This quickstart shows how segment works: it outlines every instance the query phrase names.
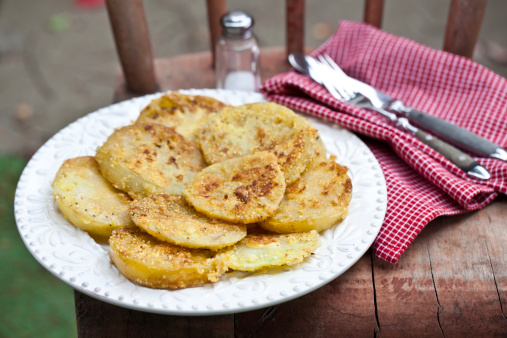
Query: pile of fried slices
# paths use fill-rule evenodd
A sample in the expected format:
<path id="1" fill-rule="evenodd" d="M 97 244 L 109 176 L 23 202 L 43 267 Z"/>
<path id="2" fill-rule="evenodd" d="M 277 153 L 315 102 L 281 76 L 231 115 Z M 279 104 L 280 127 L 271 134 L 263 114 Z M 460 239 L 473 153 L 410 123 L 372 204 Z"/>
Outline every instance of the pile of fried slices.
<path id="1" fill-rule="evenodd" d="M 229 270 L 254 271 L 276 266 L 297 264 L 321 245 L 319 233 L 346 217 L 353 187 L 347 173 L 347 168 L 336 163 L 334 157 L 327 158 L 324 146 L 317 132 L 306 119 L 283 106 L 273 103 L 257 103 L 240 106 L 230 106 L 212 98 L 172 92 L 152 101 L 133 124 L 115 130 L 93 156 L 79 157 L 66 160 L 59 169 L 52 185 L 57 204 L 66 219 L 98 240 L 109 239 L 111 261 L 125 277 L 146 287 L 174 289 L 189 287 L 215 281 Z"/>

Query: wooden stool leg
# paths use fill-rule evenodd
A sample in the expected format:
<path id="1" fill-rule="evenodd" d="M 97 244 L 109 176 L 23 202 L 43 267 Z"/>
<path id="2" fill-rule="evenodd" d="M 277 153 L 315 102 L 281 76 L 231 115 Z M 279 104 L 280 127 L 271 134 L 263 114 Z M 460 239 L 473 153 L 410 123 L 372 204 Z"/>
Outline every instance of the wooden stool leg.
<path id="1" fill-rule="evenodd" d="M 286 0 L 286 34 L 287 40 L 286 42 L 287 56 L 294 52 L 304 53 L 304 23 L 305 17 L 304 13 L 305 9 L 305 0 Z"/>
<path id="2" fill-rule="evenodd" d="M 485 11 L 487 0 L 452 0 L 450 6 L 443 49 L 449 52 L 471 58 L 477 41 Z"/>
<path id="3" fill-rule="evenodd" d="M 107 0 L 106 3 L 118 53 L 121 63 L 125 78 L 127 89 L 132 92 L 138 94 L 145 94 L 157 91 L 157 85 L 155 75 L 151 45 L 143 7 L 142 0 Z"/>
<path id="4" fill-rule="evenodd" d="M 219 36 L 221 35 L 221 30 L 220 19 L 226 12 L 226 0 L 206 0 L 208 17 L 208 23 L 210 31 L 210 45 L 212 53 L 212 68 L 215 64 L 215 46 Z"/>
<path id="5" fill-rule="evenodd" d="M 382 22 L 384 5 L 384 0 L 365 0 L 363 19 L 364 22 L 379 28 L 382 26 Z"/>

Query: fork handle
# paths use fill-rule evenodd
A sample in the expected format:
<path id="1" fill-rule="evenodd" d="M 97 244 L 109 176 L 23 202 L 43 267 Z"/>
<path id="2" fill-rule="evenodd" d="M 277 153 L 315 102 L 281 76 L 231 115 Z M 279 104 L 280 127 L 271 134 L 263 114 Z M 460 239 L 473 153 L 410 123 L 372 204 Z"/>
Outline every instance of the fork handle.
<path id="1" fill-rule="evenodd" d="M 456 125 L 413 108 L 405 107 L 401 112 L 411 121 L 416 125 L 429 131 L 447 141 L 461 148 L 485 157 L 494 157 L 502 160 L 507 161 L 507 152 L 499 146 L 485 139 L 478 135 Z"/>

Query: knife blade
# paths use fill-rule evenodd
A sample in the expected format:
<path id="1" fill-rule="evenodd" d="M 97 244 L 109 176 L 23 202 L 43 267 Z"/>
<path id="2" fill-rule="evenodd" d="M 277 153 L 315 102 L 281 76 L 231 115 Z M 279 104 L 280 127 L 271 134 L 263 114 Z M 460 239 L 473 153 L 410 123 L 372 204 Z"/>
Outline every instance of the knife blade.
<path id="1" fill-rule="evenodd" d="M 334 70 L 349 78 L 357 91 L 369 99 L 374 107 L 390 111 L 407 118 L 416 125 L 463 149 L 485 157 L 491 157 L 507 161 L 507 151 L 500 146 L 480 136 L 452 123 L 411 107 L 406 106 L 402 101 L 391 97 L 366 83 L 351 77 L 344 73 L 338 65 L 329 57 L 323 56 Z"/>

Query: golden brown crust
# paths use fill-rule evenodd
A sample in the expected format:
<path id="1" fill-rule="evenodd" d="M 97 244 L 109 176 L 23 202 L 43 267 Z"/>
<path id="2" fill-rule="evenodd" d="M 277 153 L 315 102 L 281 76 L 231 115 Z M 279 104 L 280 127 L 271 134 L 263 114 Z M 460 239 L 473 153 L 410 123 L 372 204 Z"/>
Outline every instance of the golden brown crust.
<path id="1" fill-rule="evenodd" d="M 315 158 L 313 159 L 314 163 L 315 161 L 319 161 L 326 160 L 327 158 L 327 151 L 324 144 L 322 138 L 319 136 L 321 135 L 317 135 L 315 139 L 316 146 L 315 147 Z"/>
<path id="2" fill-rule="evenodd" d="M 79 183 L 76 191 L 91 190 L 100 203 L 110 191 L 120 201 L 129 227 L 115 230 L 109 239 L 111 260 L 128 279 L 147 287 L 176 289 L 214 282 L 230 268 L 242 271 L 251 271 L 300 262 L 321 244 L 317 231 L 328 228 L 346 216 L 353 186 L 347 175 L 347 168 L 336 164 L 332 155 L 328 161 L 323 141 L 308 120 L 285 107 L 272 103 L 258 103 L 232 107 L 211 98 L 174 93 L 170 93 L 152 101 L 141 113 L 135 124 L 116 130 L 97 151 L 97 163 L 86 166 L 96 168 L 93 176 L 80 169 L 72 174 L 83 177 L 69 179 L 70 175 L 60 173 L 54 178 L 55 197 L 66 218 L 83 223 L 82 229 L 89 231 L 90 219 L 76 213 L 75 204 L 65 205 L 72 198 L 57 193 L 65 186 L 71 190 L 75 182 Z M 118 213 L 111 205 L 104 206 L 106 218 Z M 109 182 L 136 198 L 134 202 L 125 194 L 116 190 Z M 212 165 L 207 168 L 200 150 L 191 141 L 203 149 L 206 161 Z M 68 160 L 61 166 L 66 169 L 73 160 Z M 92 221 L 99 218 L 94 211 Z M 106 183 L 96 187 L 99 180 Z"/>
<path id="3" fill-rule="evenodd" d="M 312 230 L 321 231 L 326 229 L 337 223 L 348 214 L 348 206 L 352 196 L 352 183 L 347 174 L 348 168 L 330 160 L 316 161 L 302 176 L 298 181 L 287 187 L 284 197 L 275 214 L 261 223 L 262 227 L 268 230 L 281 233 L 304 232 Z"/>
<path id="4" fill-rule="evenodd" d="M 60 210 L 66 219 L 79 228 L 86 231 L 91 235 L 99 239 L 110 237 L 112 231 L 120 227 L 130 227 L 134 226 L 128 212 L 129 204 L 131 200 L 127 195 L 113 187 L 101 174 L 96 160 L 91 156 L 85 156 L 65 160 L 59 169 L 52 184 L 55 198 Z"/>
<path id="5" fill-rule="evenodd" d="M 284 265 L 292 265 L 301 262 L 320 246 L 320 235 L 315 231 L 310 232 L 286 234 L 275 234 L 271 233 L 265 234 L 260 233 L 250 234 L 233 246 L 222 250 L 217 256 L 227 264 L 228 268 L 240 271 L 254 271 L 266 268 Z"/>
<path id="6" fill-rule="evenodd" d="M 194 175 L 202 169 L 205 165 L 202 155 L 197 147 L 170 128 L 162 125 L 154 124 L 134 124 L 116 130 L 98 150 L 96 157 L 101 169 L 102 174 L 117 188 L 127 192 L 134 197 L 159 193 L 180 194 L 185 185 L 193 179 Z"/>
<path id="7" fill-rule="evenodd" d="M 241 106 L 224 108 L 221 112 L 209 118 L 203 126 L 199 134 L 199 143 L 205 159 L 209 164 L 218 163 L 224 160 L 261 151 L 271 152 L 275 155 L 282 170 L 287 184 L 294 182 L 308 166 L 319 151 L 319 144 L 317 144 L 318 133 L 307 120 L 301 117 L 286 107 L 273 103 L 255 103 Z"/>
<path id="8" fill-rule="evenodd" d="M 204 118 L 211 114 L 218 112 L 229 105 L 210 97 L 195 95 L 188 95 L 176 92 L 171 92 L 151 101 L 150 104 L 141 111 L 136 123 L 162 124 L 172 128 L 177 132 L 194 143 L 197 142 L 197 132 Z"/>
<path id="9" fill-rule="evenodd" d="M 132 218 L 136 225 L 153 236 L 163 241 L 182 246 L 192 248 L 203 248 L 216 250 L 233 244 L 245 237 L 247 233 L 246 225 L 233 224 L 211 218 L 199 213 L 194 209 L 180 196 L 161 194 L 163 195 L 152 195 L 133 202 L 130 206 L 130 213 Z"/>
<path id="10" fill-rule="evenodd" d="M 272 153 L 261 152 L 253 155 L 249 155 L 227 160 L 210 166 L 201 171 L 185 189 L 183 195 L 187 201 L 199 211 L 211 217 L 239 223 L 253 223 L 264 219 L 274 213 L 283 196 L 285 189 L 285 181 L 276 158 Z"/>
<path id="11" fill-rule="evenodd" d="M 142 285 L 153 288 L 162 288 L 175 289 L 189 287 L 217 280 L 227 269 L 221 260 L 215 258 L 213 252 L 206 250 L 184 248 L 160 241 L 139 229 L 134 228 L 130 229 L 125 228 L 115 230 L 109 240 L 111 259 L 120 272 L 129 279 Z"/>

